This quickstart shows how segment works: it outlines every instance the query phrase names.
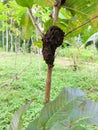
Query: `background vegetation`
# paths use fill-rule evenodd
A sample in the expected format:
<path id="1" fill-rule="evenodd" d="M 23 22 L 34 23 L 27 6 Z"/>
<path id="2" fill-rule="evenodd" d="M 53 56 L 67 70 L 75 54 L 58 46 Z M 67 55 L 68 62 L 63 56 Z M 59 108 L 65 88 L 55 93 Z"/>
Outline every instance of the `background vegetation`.
<path id="1" fill-rule="evenodd" d="M 27 126 L 28 122 L 31 121 L 36 118 L 39 114 L 41 109 L 42 109 L 43 105 L 45 87 L 45 83 L 46 69 L 47 71 L 46 65 L 45 65 L 41 56 L 33 54 L 29 54 L 25 53 L 26 54 L 19 53 L 16 61 L 16 57 L 14 53 L 1 53 L 0 56 L 0 107 L 0 129 L 2 130 L 6 130 L 14 113 L 18 108 L 29 100 L 34 99 L 34 101 L 31 105 L 30 108 L 24 116 L 23 115 L 24 121 L 24 126 Z M 96 50 L 93 54 L 92 50 L 87 50 L 81 49 L 81 54 L 79 50 L 77 53 L 78 53 L 77 61 L 78 69 L 77 71 L 73 71 L 74 67 L 72 55 L 74 48 L 65 48 L 60 50 L 56 59 L 55 63 L 55 67 L 53 73 L 52 87 L 51 96 L 52 100 L 56 97 L 63 87 L 66 87 L 79 88 L 83 90 L 89 98 L 97 102 L 98 102 L 98 72 L 98 54 Z M 63 53 L 63 57 L 61 56 Z M 17 78 L 16 80 L 16 76 L 17 74 Z M 93 130 L 97 130 L 97 127 L 96 129 Z M 15 79 L 14 81 L 12 80 Z"/>
<path id="2" fill-rule="evenodd" d="M 33 25 L 27 13 L 27 9 L 23 7 L 18 5 L 14 0 L 6 1 L 8 0 L 2 0 L 0 3 L 0 130 L 6 130 L 8 127 L 12 118 L 14 112 L 18 110 L 21 106 L 27 102 L 32 99 L 33 103 L 31 104 L 30 108 L 23 116 L 23 121 L 24 129 L 28 126 L 29 122 L 35 119 L 40 115 L 40 112 L 43 107 L 44 103 L 45 83 L 47 68 L 43 60 L 41 51 L 42 45 L 41 39 Z M 64 5 L 64 8 L 61 8 L 59 14 L 58 19 L 55 25 L 61 28 L 67 35 L 64 39 L 63 45 L 56 51 L 56 59 L 54 64 L 55 66 L 53 72 L 52 85 L 51 96 L 51 100 L 55 99 L 55 98 L 64 86 L 65 87 L 80 88 L 85 92 L 87 97 L 97 102 L 98 102 L 98 51 L 95 46 L 94 41 L 92 45 L 93 46 L 89 46 L 85 49 L 86 42 L 90 36 L 98 31 L 98 18 L 93 21 L 90 21 L 88 24 L 68 35 L 70 31 L 84 23 L 88 20 L 95 16 L 98 17 L 98 12 L 97 10 L 98 4 L 97 0 L 90 2 L 91 8 L 86 8 L 82 0 L 78 2 L 75 1 L 71 3 L 72 0 L 68 0 L 70 1 L 66 3 L 67 6 Z M 34 3 L 32 10 L 33 14 L 36 19 L 37 23 L 43 32 L 46 32 L 52 24 L 53 20 L 51 12 L 54 12 L 52 7 L 54 1 L 49 0 L 49 3 L 45 1 L 46 3 L 38 1 L 40 3 Z M 87 127 L 87 130 L 98 130 L 98 128 L 94 126 L 91 128 Z M 47 6 L 43 7 L 44 3 Z M 95 4 L 92 6 L 92 2 Z M 36 6 L 38 4 L 41 6 Z M 70 9 L 69 7 L 73 7 Z"/>

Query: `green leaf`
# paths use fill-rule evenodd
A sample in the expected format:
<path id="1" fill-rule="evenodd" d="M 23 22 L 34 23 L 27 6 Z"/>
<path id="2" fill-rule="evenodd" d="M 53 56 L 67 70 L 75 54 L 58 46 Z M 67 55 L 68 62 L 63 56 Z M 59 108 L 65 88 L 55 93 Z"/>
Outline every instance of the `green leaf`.
<path id="1" fill-rule="evenodd" d="M 53 22 L 53 19 L 51 19 L 47 20 L 44 24 L 44 30 L 45 32 L 49 29 Z"/>
<path id="2" fill-rule="evenodd" d="M 28 126 L 27 130 L 37 130 L 38 120 L 37 118 L 36 120 L 35 120 L 28 125 L 30 126 Z"/>
<path id="3" fill-rule="evenodd" d="M 65 5 L 66 9 L 70 10 L 73 15 L 77 15 L 76 14 L 80 17 L 83 18 L 83 16 L 90 17 L 92 13 L 93 15 L 96 14 L 97 14 L 97 12 L 98 0 L 78 0 L 80 1 L 74 0 L 66 0 Z"/>
<path id="4" fill-rule="evenodd" d="M 51 129 L 51 127 L 53 127 L 56 123 L 60 122 L 59 123 L 61 122 L 62 124 L 65 119 L 67 122 L 67 119 L 72 117 L 69 117 L 69 114 L 74 113 L 74 109 L 78 108 L 76 106 L 81 104 L 82 101 L 83 103 L 84 94 L 81 90 L 77 89 L 66 88 L 68 89 L 63 89 L 63 90 L 57 98 L 52 102 L 51 102 L 44 107 L 41 113 L 39 120 L 38 128 L 42 127 L 43 126 L 44 128 L 48 128 L 45 130 Z"/>
<path id="5" fill-rule="evenodd" d="M 84 94 L 81 90 L 77 89 L 69 88 L 64 88 L 63 90 L 57 98 L 53 101 L 45 105 L 45 106 L 42 110 L 39 119 L 37 119 L 37 122 L 35 121 L 31 124 L 29 128 L 31 128 L 35 130 L 44 130 L 42 129 L 49 130 L 69 130 L 67 129 L 76 130 L 87 130 L 87 128 L 83 126 L 85 125 L 86 126 L 90 124 L 92 126 L 98 126 L 98 103 L 92 102 L 94 101 L 88 100 L 86 99 Z M 32 130 L 30 129 L 29 129 L 27 130 Z"/>
<path id="6" fill-rule="evenodd" d="M 95 16 L 97 16 L 98 12 L 97 8 L 98 6 L 98 0 L 78 0 L 80 1 L 74 0 L 66 0 L 64 7 L 64 9 L 62 10 L 67 9 L 64 11 L 62 11 L 61 9 L 59 16 L 60 18 L 61 16 L 65 17 L 64 14 L 65 11 L 65 15 L 68 15 L 69 15 L 70 18 L 70 20 L 68 24 L 68 27 L 66 27 L 67 32 L 66 33 L 70 31 L 71 30 L 73 30 L 73 28 L 80 26 L 80 25 L 89 19 Z M 96 27 L 95 27 L 94 26 L 98 23 L 93 22 L 89 22 L 86 26 L 82 27 L 79 29 L 75 31 L 72 32 L 74 33 L 69 33 L 71 34 L 66 37 L 70 39 L 70 36 L 74 37 L 75 36 L 79 34 L 84 32 L 84 28 L 85 30 L 86 31 L 88 27 L 86 27 L 90 25 L 94 27 L 94 28 L 93 30 L 95 30 L 94 32 L 96 32 L 96 31 Z M 68 14 L 68 12 L 66 12 L 66 10 L 69 11 L 72 13 L 70 15 L 70 13 Z M 97 22 L 97 19 L 96 20 L 96 21 Z"/>
<path id="7" fill-rule="evenodd" d="M 40 40 L 38 41 L 34 41 L 34 45 L 40 48 L 42 48 L 42 41 Z"/>
<path id="8" fill-rule="evenodd" d="M 34 0 L 16 0 L 17 4 L 18 4 L 24 7 L 32 8 L 33 3 L 34 5 Z"/>
<path id="9" fill-rule="evenodd" d="M 22 39 L 29 40 L 32 35 L 34 31 L 34 27 L 30 18 L 28 14 L 29 13 L 25 13 L 22 17 L 21 19 L 21 23 L 20 24 L 22 28 L 22 34 L 21 35 Z"/>
<path id="10" fill-rule="evenodd" d="M 48 6 L 53 6 L 55 1 L 56 0 L 34 0 L 35 2 L 35 4 L 45 7 Z"/>
<path id="11" fill-rule="evenodd" d="M 49 6 L 53 6 L 54 5 L 54 1 L 56 0 L 16 0 L 17 4 L 22 5 L 20 6 L 31 8 L 33 5 L 34 4 L 44 7 Z"/>
<path id="12" fill-rule="evenodd" d="M 22 125 L 21 120 L 22 115 L 24 114 L 29 107 L 32 102 L 33 101 L 30 101 L 22 107 L 16 112 L 15 113 L 13 117 L 8 130 L 21 130 Z"/>

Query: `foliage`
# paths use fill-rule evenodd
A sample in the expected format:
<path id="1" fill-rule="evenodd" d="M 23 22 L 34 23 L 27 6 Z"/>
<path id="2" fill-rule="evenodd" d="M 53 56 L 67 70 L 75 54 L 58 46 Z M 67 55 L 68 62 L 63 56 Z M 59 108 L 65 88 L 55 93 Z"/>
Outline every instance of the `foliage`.
<path id="1" fill-rule="evenodd" d="M 31 103 L 31 101 L 30 101 L 21 108 L 14 114 L 13 118 L 9 127 L 9 130 L 17 130 L 22 129 L 22 118 L 21 120 L 22 115 L 23 115 L 30 105 Z"/>
<path id="2" fill-rule="evenodd" d="M 10 53 L 1 53 L 0 58 L 0 110 L 0 116 L 1 114 L 0 121 L 0 130 L 2 130 L 6 129 L 9 125 L 14 112 L 18 110 L 21 106 L 27 102 L 25 101 L 32 99 L 36 99 L 35 102 L 31 104 L 29 109 L 28 109 L 27 113 L 24 114 L 22 118 L 23 120 L 23 124 L 24 128 L 27 127 L 28 123 L 39 116 L 41 110 L 43 106 L 43 102 L 44 98 L 42 95 L 44 95 L 45 78 L 46 72 L 46 66 L 43 61 L 41 56 L 36 55 L 24 54 L 19 53 L 17 57 L 17 61 L 16 68 L 15 70 L 15 55 Z M 77 60 L 78 64 L 78 70 L 75 72 L 73 72 L 73 65 L 71 57 L 72 52 L 76 51 L 72 48 L 69 48 L 68 51 L 65 47 L 65 52 L 63 52 L 66 56 L 70 56 L 68 58 L 64 57 L 57 57 L 55 63 L 55 67 L 53 73 L 53 75 L 51 96 L 52 101 L 58 94 L 60 90 L 61 91 L 62 87 L 67 86 L 65 87 L 70 86 L 70 87 L 75 88 L 76 86 L 84 91 L 89 98 L 97 102 L 98 102 L 98 74 L 97 76 L 98 61 L 97 52 L 94 56 L 92 50 L 86 50 L 82 49 L 80 54 L 79 52 L 80 59 Z M 30 57 L 32 57 L 31 63 L 22 74 L 19 78 L 19 79 L 13 82 L 10 86 L 6 86 L 20 71 L 26 66 L 27 66 L 30 61 Z M 40 63 L 41 73 L 43 75 L 40 75 L 40 72 L 38 63 Z M 97 130 L 98 128 L 92 127 L 93 130 Z M 38 61 L 39 59 L 40 57 L 40 61 Z M 90 128 L 86 129 L 89 130 Z"/>
<path id="3" fill-rule="evenodd" d="M 73 27 L 76 27 L 78 26 L 81 24 L 86 20 L 94 16 L 94 15 L 97 15 L 97 5 L 98 5 L 98 1 L 97 0 L 94 0 L 92 1 L 90 0 L 89 2 L 88 0 L 83 1 L 82 0 L 77 2 L 77 0 L 73 0 L 72 2 L 71 0 L 66 0 L 65 5 L 63 6 L 63 8 L 61 8 L 61 10 L 60 10 L 59 18 L 58 21 L 54 24 L 57 25 L 59 27 L 64 30 L 63 31 L 67 33 L 69 31 L 73 29 Z M 18 2 L 18 4 L 20 4 L 21 6 L 30 7 L 31 8 L 31 5 L 33 5 L 33 8 L 37 8 L 38 11 L 40 9 L 41 12 L 44 12 L 44 15 L 41 15 L 40 12 L 37 11 L 38 12 L 36 16 L 38 17 L 40 16 L 40 19 L 43 19 L 44 16 L 47 16 L 47 14 L 49 15 L 48 13 L 46 13 L 45 9 L 46 10 L 46 8 L 42 9 L 42 7 L 44 6 L 44 7 L 47 7 L 48 6 L 48 10 L 51 10 L 51 13 L 50 14 L 52 13 L 52 8 L 49 9 L 50 5 L 53 6 L 53 3 L 54 1 L 49 0 L 48 2 L 47 0 L 44 1 L 42 2 L 42 1 L 40 2 L 40 0 L 37 1 L 31 0 L 30 2 L 26 0 L 26 1 L 22 1 L 22 0 L 16 0 Z M 48 18 L 48 20 L 46 19 L 46 21 L 44 21 L 43 25 L 45 29 L 44 31 L 48 30 L 48 28 L 51 26 L 52 23 L 53 23 L 52 19 L 51 18 Z M 84 27 L 83 29 L 80 29 L 80 31 L 76 32 L 79 33 L 82 32 L 84 30 L 84 28 L 87 28 L 88 27 L 88 25 Z M 35 4 L 38 5 L 38 7 L 34 6 Z M 92 24 L 93 25 L 91 22 L 90 25 Z M 43 9 L 44 11 L 42 11 Z M 97 31 L 95 30 L 95 32 Z M 74 36 L 74 33 L 73 36 Z M 30 3 L 31 2 L 31 4 Z M 29 5 L 30 4 L 30 6 Z M 41 7 L 41 6 L 43 6 Z M 96 29 L 96 27 L 95 28 Z M 75 35 L 76 35 L 76 34 Z"/>
<path id="4" fill-rule="evenodd" d="M 38 0 L 38 1 L 33 0 L 29 1 L 28 0 L 24 1 L 20 0 L 15 1 L 9 1 L 5 4 L 4 5 L 1 1 L 0 4 L 0 16 L 1 26 L 0 31 L 4 31 L 5 32 L 7 26 L 13 36 L 17 36 L 18 40 L 21 34 L 23 40 L 27 40 L 31 37 L 33 37 L 36 42 L 34 31 L 35 33 L 36 31 L 27 15 L 27 10 L 24 6 L 30 7 L 30 9 L 32 5 L 32 11 L 34 15 L 36 18 L 38 25 L 40 25 L 40 26 L 43 31 L 43 28 L 45 33 L 49 28 L 53 22 L 53 20 L 50 16 L 52 15 L 53 11 L 53 7 L 54 1 L 50 0 L 46 0 L 42 1 Z M 83 23 L 85 20 L 90 18 L 97 14 L 97 4 L 98 6 L 97 0 L 90 1 L 84 0 L 86 1 L 77 2 L 77 0 L 69 1 L 66 0 L 66 2 L 64 6 L 60 9 L 59 17 L 57 22 L 54 24 L 57 25 L 59 27 L 66 33 L 68 32 L 75 27 L 76 27 Z M 69 36 L 65 37 L 65 39 L 67 38 L 70 42 L 70 36 L 73 37 L 80 33 L 82 34 L 83 43 L 84 42 L 86 42 L 87 38 L 91 35 L 97 31 L 97 20 L 95 20 L 82 28 L 76 31 L 75 33 L 71 33 Z M 88 31 L 89 24 L 91 27 L 92 28 Z M 23 6 L 23 7 L 18 5 L 17 3 L 22 4 Z M 9 37 L 9 47 L 10 45 L 10 35 Z M 38 44 L 39 47 L 43 46 Z M 36 39 L 38 40 L 37 42 L 41 39 Z M 11 22 L 12 20 L 12 24 Z"/>
<path id="5" fill-rule="evenodd" d="M 24 7 L 27 7 L 31 8 L 33 4 L 35 4 L 40 5 L 45 7 L 46 6 L 51 6 L 49 5 L 53 6 L 54 0 L 43 0 L 45 1 L 36 0 L 38 1 L 34 0 L 26 0 L 24 1 L 20 0 L 16 0 L 16 2 L 20 5 Z"/>
<path id="6" fill-rule="evenodd" d="M 72 47 L 67 47 L 63 48 L 59 50 L 58 51 L 58 56 L 63 57 L 67 57 L 72 59 L 73 57 L 74 51 L 76 54 L 76 56 L 77 60 L 81 62 L 81 60 L 87 62 L 97 62 L 98 58 L 97 53 L 98 53 L 96 49 L 95 50 L 88 48 L 86 49 L 80 49 Z M 84 48 L 84 46 L 82 47 Z M 95 52 L 95 56 L 94 54 Z"/>
<path id="7" fill-rule="evenodd" d="M 66 8 L 70 10 L 72 11 L 70 12 L 74 15 L 77 15 L 82 18 L 84 17 L 82 16 L 86 17 L 84 16 L 88 17 L 92 17 L 91 16 L 92 13 L 93 15 L 97 13 L 96 10 L 97 12 L 96 7 L 98 3 L 98 1 L 96 0 L 88 0 L 90 1 L 86 0 L 82 1 L 82 0 L 79 1 L 75 0 L 67 0 L 65 4 Z"/>
<path id="8" fill-rule="evenodd" d="M 84 98 L 84 93 L 78 89 L 67 88 L 63 89 L 59 96 L 53 101 L 49 103 L 42 109 L 40 117 L 35 121 L 30 124 L 28 128 L 28 130 L 39 130 L 37 129 L 44 130 L 59 130 L 63 129 L 67 130 L 68 128 L 74 130 L 78 129 L 82 130 L 85 129 L 81 126 L 84 125 L 91 124 L 97 126 L 98 124 L 98 104 Z M 94 110 L 93 112 L 92 114 L 92 110 Z M 96 110 L 95 108 L 96 105 Z M 34 128 L 33 126 L 34 124 Z"/>
<path id="9" fill-rule="evenodd" d="M 17 5 L 16 6 L 22 10 L 24 7 L 24 13 L 17 14 L 21 16 L 15 19 L 15 17 L 12 19 L 13 14 L 12 16 L 13 9 L 11 11 L 11 9 L 8 5 L 10 4 L 8 3 L 7 5 L 8 13 L 4 12 L 6 13 L 6 16 L 4 20 L 3 21 L 3 25 L 5 21 L 6 23 L 7 31 L 12 29 L 13 30 L 18 28 L 16 35 L 19 36 L 22 28 L 22 36 L 25 40 L 29 40 L 32 36 L 33 30 L 34 32 L 32 22 L 39 31 L 37 32 L 40 32 L 42 38 L 46 38 L 43 36 L 45 36 L 40 30 L 36 23 L 36 19 L 40 20 L 41 22 L 40 26 L 41 26 L 43 30 L 43 24 L 45 28 L 44 33 L 48 26 L 48 29 L 51 25 L 52 24 L 56 25 L 64 31 L 66 35 L 65 36 L 73 32 L 73 27 L 77 27 L 85 22 L 85 20 L 90 18 L 90 16 L 92 17 L 96 15 L 97 15 L 98 18 L 97 11 L 98 1 L 96 0 L 85 0 L 83 1 L 81 0 L 77 2 L 77 0 L 66 0 L 65 3 L 65 4 L 60 12 L 62 14 L 60 14 L 57 22 L 55 22 L 55 17 L 54 20 L 51 20 L 52 17 L 53 19 L 53 11 L 52 13 L 54 2 L 56 1 L 48 0 L 41 1 L 39 0 L 38 1 L 32 0 L 24 0 L 26 1 L 20 0 L 16 0 L 16 1 L 19 6 Z M 90 112 L 92 111 L 87 107 L 89 106 L 87 105 L 92 104 L 92 108 L 91 106 L 92 110 L 96 104 L 93 104 L 93 102 L 85 101 L 85 102 L 79 98 L 81 100 L 75 100 L 73 97 L 73 100 L 69 100 L 70 95 L 71 96 L 75 96 L 75 93 L 77 98 L 78 94 L 73 92 L 74 88 L 71 92 L 72 92 L 72 95 L 69 94 L 66 96 L 66 91 L 70 91 L 70 89 L 64 89 L 67 90 L 62 92 L 61 97 L 60 95 L 61 98 L 58 97 L 54 102 L 50 102 L 50 104 L 47 104 L 42 111 L 41 116 L 34 121 L 34 126 L 33 128 L 33 124 L 31 128 L 37 129 L 60 129 L 65 127 L 59 123 L 61 122 L 62 124 L 62 120 L 64 121 L 63 123 L 68 126 L 68 130 L 69 128 L 76 129 L 83 129 L 76 123 L 80 123 L 86 125 L 89 121 L 89 123 L 97 125 L 98 124 L 97 120 L 98 121 L 97 117 L 93 119 L 92 115 L 94 114 Z M 42 23 L 42 18 L 38 16 L 37 14 L 35 19 L 30 9 L 35 10 L 40 7 L 46 7 L 46 6 L 51 10 L 52 14 L 52 16 L 50 13 L 50 19 L 46 20 L 43 22 Z M 55 113 L 56 109 L 57 109 L 61 112 L 60 115 L 59 114 L 61 120 L 58 121 L 56 125 L 55 122 L 56 121 L 57 121 L 58 114 L 59 113 Z M 67 118 L 68 116 L 72 117 L 72 123 L 71 121 L 70 123 L 71 117 L 70 120 L 66 120 L 66 118 L 62 116 L 62 113 L 63 111 Z M 51 105 L 52 103 L 52 114 L 51 114 L 50 110 L 47 116 L 47 113 L 45 116 L 43 113 L 50 109 L 51 109 Z M 17 72 L 15 72 L 15 78 L 11 81 L 18 80 L 19 76 L 18 78 Z M 73 114 L 77 111 L 75 110 L 79 111 L 79 112 L 78 116 L 77 116 Z M 68 107 L 67 108 L 67 110 L 63 109 L 63 107 L 62 106 Z M 83 32 L 83 30 L 79 30 L 78 34 L 79 33 Z M 55 116 L 54 115 L 51 123 L 51 119 L 53 113 Z M 17 70 L 16 65 L 16 60 L 15 63 L 15 70 Z M 88 25 L 83 28 L 88 29 Z M 81 104 L 82 105 L 84 109 L 80 108 Z M 55 9 L 58 8 L 55 3 Z M 88 24 L 92 26 L 93 26 L 93 23 Z M 68 104 L 66 104 L 67 100 L 66 99 L 68 98 Z M 96 109 L 94 115 L 94 117 L 96 112 L 97 114 L 97 110 Z M 49 24 L 47 26 L 45 23 L 46 22 Z M 17 11 L 16 7 L 13 6 L 15 10 L 16 9 Z M 14 23 L 14 29 L 11 28 L 13 28 L 13 24 L 12 23 Z M 17 117 L 20 118 L 21 114 Z M 27 15 L 27 10 L 25 9 L 28 9 L 28 13 Z M 62 102 L 60 102 L 60 99 L 62 99 Z M 74 105 L 74 101 L 76 104 L 78 105 Z M 86 111 L 89 109 L 89 113 Z M 30 19 L 28 16 L 29 13 Z M 10 27 L 10 23 L 11 21 L 11 26 Z M 7 86 L 8 84 L 7 85 L 5 84 L 4 86 Z M 48 121 L 49 118 L 49 123 L 47 123 Z M 78 119 L 78 121 L 76 120 L 73 119 Z M 53 57 L 54 59 L 54 55 L 53 53 Z M 64 94 L 63 96 L 63 92 L 65 92 Z M 4 6 L 3 4 L 0 5 Z M 57 117 L 55 117 L 56 115 L 57 114 Z M 7 42 L 6 46 L 8 44 Z M 65 112 L 68 111 L 68 113 Z M 91 117 L 91 118 L 89 117 L 90 115 Z M 51 81 L 51 76 L 50 79 Z M 65 11 L 65 15 L 64 13 Z M 67 17 L 66 15 L 67 13 Z M 19 26 L 20 24 L 20 28 Z M 85 116 L 86 114 L 86 118 Z"/>
<path id="10" fill-rule="evenodd" d="M 28 7 L 31 8 L 34 3 L 33 4 L 34 0 L 26 0 L 24 1 L 20 0 L 16 0 L 16 2 L 20 5 L 24 7 Z"/>
<path id="11" fill-rule="evenodd" d="M 21 34 L 22 39 L 29 40 L 32 35 L 34 31 L 34 26 L 33 26 L 31 21 L 30 18 L 27 13 L 23 15 L 21 21 L 20 26 L 21 24 L 22 30 L 22 36 Z"/>

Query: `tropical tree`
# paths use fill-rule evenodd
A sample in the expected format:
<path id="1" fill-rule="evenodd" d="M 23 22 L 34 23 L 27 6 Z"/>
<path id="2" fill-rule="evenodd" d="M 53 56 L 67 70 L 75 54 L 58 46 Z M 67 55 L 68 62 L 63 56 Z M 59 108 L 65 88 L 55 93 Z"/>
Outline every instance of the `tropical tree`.
<path id="1" fill-rule="evenodd" d="M 16 0 L 17 4 L 18 4 L 26 9 L 25 15 L 26 16 L 21 18 L 21 23 L 23 27 L 22 29 L 24 34 L 23 35 L 24 38 L 27 39 L 32 36 L 32 29 L 35 27 L 39 34 L 42 41 L 42 49 L 43 57 L 47 65 L 47 76 L 46 83 L 45 102 L 45 106 L 41 113 L 41 116 L 31 124 L 28 128 L 28 130 L 48 130 L 67 129 L 71 130 L 82 129 L 81 125 L 90 123 L 97 126 L 98 122 L 97 116 L 94 121 L 94 119 L 91 118 L 96 115 L 94 113 L 94 115 L 88 113 L 87 115 L 84 113 L 87 113 L 87 107 L 90 113 L 90 111 L 88 107 L 89 101 L 84 102 L 84 98 L 79 98 L 79 101 L 78 98 L 79 96 L 82 97 L 81 92 L 77 90 L 68 89 L 63 91 L 59 97 L 53 102 L 48 103 L 50 100 L 51 80 L 52 74 L 52 70 L 54 65 L 55 55 L 56 48 L 62 45 L 64 39 L 68 38 L 69 34 L 71 35 L 73 31 L 79 30 L 79 34 L 82 30 L 84 25 L 89 25 L 89 23 L 93 25 L 93 20 L 97 20 L 98 16 L 97 13 L 98 1 L 96 0 L 78 0 L 80 1 L 74 0 L 43 0 L 45 1 L 37 0 L 39 1 L 33 0 Z M 43 11 L 44 12 L 42 8 L 51 10 L 48 12 L 51 12 L 48 18 L 44 21 L 41 16 L 42 16 Z M 38 15 L 36 18 L 36 13 L 32 13 L 35 11 L 39 11 Z M 78 113 L 79 117 L 75 116 L 77 111 L 78 111 Z M 36 21 L 37 18 L 39 17 L 39 21 Z M 71 99 L 72 95 L 74 97 L 76 97 Z M 92 110 L 94 107 L 94 105 L 92 105 Z M 82 113 L 83 112 L 81 111 L 85 109 L 86 110 Z M 66 96 L 68 100 L 66 102 Z M 97 109 L 95 113 L 97 113 L 98 115 Z M 78 95 L 78 91 L 79 93 L 81 95 Z M 66 117 L 70 117 L 66 119 Z M 73 35 L 75 35 L 74 32 Z M 68 111 L 68 113 L 65 112 Z"/>

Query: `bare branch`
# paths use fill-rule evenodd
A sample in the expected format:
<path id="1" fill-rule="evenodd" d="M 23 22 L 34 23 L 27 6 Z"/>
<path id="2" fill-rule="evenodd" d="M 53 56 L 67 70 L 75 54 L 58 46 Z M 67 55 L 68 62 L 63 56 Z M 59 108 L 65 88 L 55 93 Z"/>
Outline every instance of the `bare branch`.
<path id="1" fill-rule="evenodd" d="M 54 17 L 53 15 L 54 19 L 53 24 L 57 21 L 58 17 L 61 4 L 61 0 L 56 0 L 56 1 L 54 5 L 55 6 L 54 9 Z"/>
<path id="2" fill-rule="evenodd" d="M 54 19 L 53 24 L 57 21 L 59 13 L 59 11 L 61 7 L 62 6 L 63 6 L 66 1 L 67 0 L 56 0 L 54 6 L 54 13 L 53 17 Z"/>
<path id="3" fill-rule="evenodd" d="M 65 34 L 65 37 L 68 35 L 72 33 L 80 28 L 93 20 L 97 19 L 98 17 L 98 15 L 97 15 L 92 18 L 84 22 L 84 23 L 77 27 Z"/>
<path id="4" fill-rule="evenodd" d="M 30 10 L 28 7 L 27 11 L 28 9 L 28 13 L 32 22 L 34 26 L 37 30 L 39 34 L 43 39 L 44 35 L 37 24 L 35 19 L 33 15 L 32 14 L 31 8 Z"/>
<path id="5" fill-rule="evenodd" d="M 58 18 L 59 12 L 60 7 L 55 7 L 54 18 L 53 24 L 56 22 Z"/>

